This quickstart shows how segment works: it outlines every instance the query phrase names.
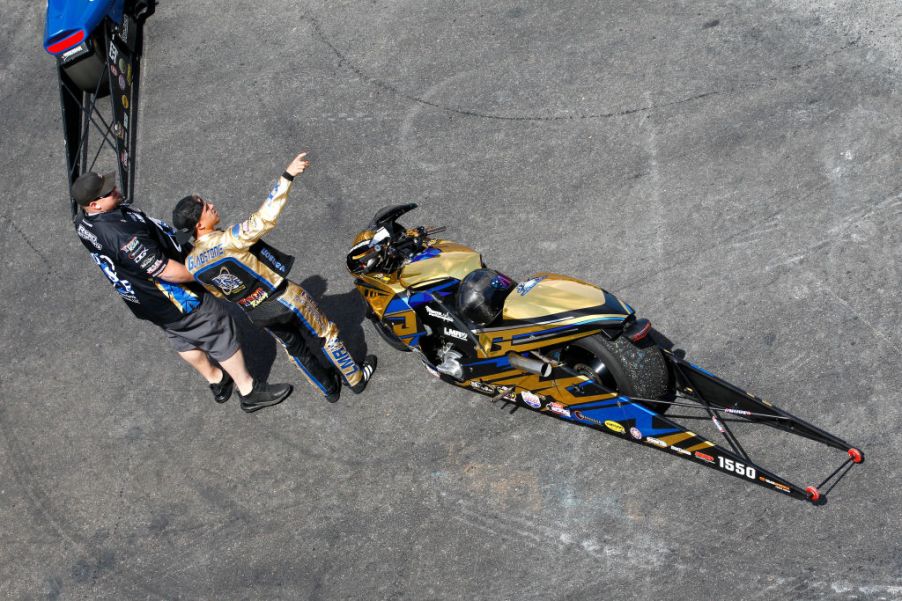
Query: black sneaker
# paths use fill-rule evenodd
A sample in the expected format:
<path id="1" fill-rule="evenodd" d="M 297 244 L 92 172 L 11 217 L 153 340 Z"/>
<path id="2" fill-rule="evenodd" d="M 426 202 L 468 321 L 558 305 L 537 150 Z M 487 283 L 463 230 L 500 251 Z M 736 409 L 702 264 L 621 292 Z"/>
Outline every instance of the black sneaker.
<path id="1" fill-rule="evenodd" d="M 209 386 L 216 402 L 222 404 L 229 400 L 233 392 L 234 386 L 234 382 L 228 373 L 222 370 L 222 380 L 218 383 L 210 384 Z"/>
<path id="2" fill-rule="evenodd" d="M 356 394 L 362 393 L 375 370 L 377 365 L 377 357 L 373 355 L 368 355 L 362 364 L 361 369 L 363 373 L 363 377 L 359 383 L 351 387 L 352 392 Z"/>
<path id="3" fill-rule="evenodd" d="M 240 406 L 243 411 L 250 413 L 266 407 L 272 406 L 281 402 L 290 395 L 293 389 L 291 385 L 287 384 L 269 384 L 265 382 L 259 382 L 255 380 L 252 391 L 247 396 L 239 394 L 240 402 Z"/>
<path id="4" fill-rule="evenodd" d="M 342 376 L 336 371 L 332 372 L 335 389 L 333 393 L 328 393 L 324 396 L 329 403 L 336 403 L 339 399 L 342 386 Z"/>

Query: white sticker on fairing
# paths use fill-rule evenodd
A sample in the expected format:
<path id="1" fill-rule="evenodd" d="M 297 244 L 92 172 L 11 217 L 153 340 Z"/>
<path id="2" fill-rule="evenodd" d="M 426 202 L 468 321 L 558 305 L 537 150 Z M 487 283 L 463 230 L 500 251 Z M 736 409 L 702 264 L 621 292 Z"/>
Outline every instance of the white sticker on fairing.
<path id="1" fill-rule="evenodd" d="M 426 305 L 425 309 L 426 313 L 430 316 L 447 322 L 453 322 L 453 318 L 449 314 L 442 312 L 437 311 Z"/>
<path id="2" fill-rule="evenodd" d="M 520 393 L 521 400 L 528 406 L 535 409 L 540 409 L 542 406 L 542 400 L 540 396 L 530 391 L 524 391 Z"/>
<path id="3" fill-rule="evenodd" d="M 463 332 L 449 328 L 445 327 L 444 330 L 444 334 L 460 340 L 467 340 L 467 335 Z"/>

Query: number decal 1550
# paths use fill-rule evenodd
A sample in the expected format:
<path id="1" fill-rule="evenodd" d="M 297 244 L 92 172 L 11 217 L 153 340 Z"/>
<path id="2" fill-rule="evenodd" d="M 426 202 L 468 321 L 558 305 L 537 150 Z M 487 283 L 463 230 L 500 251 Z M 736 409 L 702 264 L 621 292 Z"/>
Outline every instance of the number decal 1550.
<path id="1" fill-rule="evenodd" d="M 756 478 L 756 472 L 755 468 L 733 460 L 718 456 L 719 467 L 727 471 L 729 471 L 753 480 Z"/>

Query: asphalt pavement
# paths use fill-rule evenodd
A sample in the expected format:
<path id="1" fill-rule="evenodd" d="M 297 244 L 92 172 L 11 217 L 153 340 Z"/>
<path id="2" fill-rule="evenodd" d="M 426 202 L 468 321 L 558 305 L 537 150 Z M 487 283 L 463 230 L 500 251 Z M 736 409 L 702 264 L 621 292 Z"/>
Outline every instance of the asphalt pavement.
<path id="1" fill-rule="evenodd" d="M 809 1 L 687 2 L 503 1 L 161 2 L 146 24 L 135 203 L 151 215 L 167 217 L 178 198 L 195 191 L 216 202 L 226 221 L 239 220 L 256 207 L 295 152 L 309 149 L 312 167 L 299 178 L 271 243 L 298 256 L 293 272 L 341 327 L 356 357 L 377 353 L 380 367 L 367 392 L 329 404 L 313 393 L 265 332 L 241 327 L 254 374 L 297 385 L 283 405 L 246 416 L 233 401 L 215 405 L 205 384 L 172 351 L 158 328 L 134 320 L 76 238 L 69 219 L 58 90 L 53 59 L 42 50 L 44 3 L 2 0 L 0 26 L 0 178 L 5 193 L 0 245 L 0 597 L 5 599 L 426 600 L 902 599 L 902 463 L 900 247 L 902 240 L 902 9 L 892 0 L 850 3 Z M 818 508 L 673 457 L 523 410 L 510 412 L 431 378 L 414 356 L 393 351 L 370 330 L 343 261 L 353 238 L 380 206 L 412 201 L 420 204 L 407 223 L 448 226 L 445 236 L 481 250 L 486 263 L 520 280 L 537 271 L 555 271 L 597 283 L 626 300 L 698 364 L 861 447 L 867 457 Z M 750 433 L 769 461 L 785 460 L 817 484 L 843 457 L 780 434 Z"/>

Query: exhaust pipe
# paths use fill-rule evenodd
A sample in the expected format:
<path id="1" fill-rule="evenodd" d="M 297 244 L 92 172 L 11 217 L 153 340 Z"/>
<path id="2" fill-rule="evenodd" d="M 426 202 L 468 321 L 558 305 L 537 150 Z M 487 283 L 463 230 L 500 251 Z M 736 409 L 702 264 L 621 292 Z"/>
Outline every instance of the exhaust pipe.
<path id="1" fill-rule="evenodd" d="M 535 359 L 528 358 L 518 354 L 512 353 L 507 355 L 510 364 L 516 368 L 536 374 L 545 377 L 551 376 L 552 366 L 548 363 Z"/>

